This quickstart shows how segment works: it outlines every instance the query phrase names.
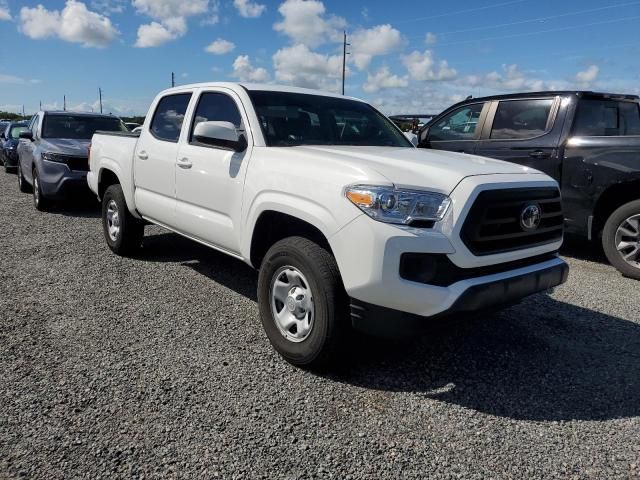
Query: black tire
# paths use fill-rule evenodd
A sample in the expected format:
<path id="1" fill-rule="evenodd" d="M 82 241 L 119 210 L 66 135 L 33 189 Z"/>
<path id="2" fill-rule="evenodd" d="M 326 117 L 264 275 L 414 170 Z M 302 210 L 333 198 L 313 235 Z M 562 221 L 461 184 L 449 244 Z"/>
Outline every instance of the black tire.
<path id="1" fill-rule="evenodd" d="M 258 301 L 263 327 L 274 349 L 291 364 L 312 369 L 322 368 L 329 365 L 340 356 L 340 350 L 348 332 L 348 302 L 336 262 L 332 254 L 321 246 L 305 238 L 299 237 L 289 237 L 274 244 L 266 254 L 260 268 L 258 283 Z M 313 296 L 313 315 L 310 332 L 304 340 L 295 342 L 287 338 L 277 325 L 272 309 L 271 285 L 275 277 L 281 269 L 289 266 L 297 269 L 307 280 Z"/>
<path id="2" fill-rule="evenodd" d="M 102 218 L 103 230 L 106 242 L 109 248 L 118 255 L 123 256 L 129 256 L 134 254 L 141 248 L 144 235 L 144 223 L 140 220 L 136 218 L 129 212 L 121 186 L 117 183 L 108 187 L 102 199 Z M 110 206 L 116 208 L 118 228 L 117 233 L 110 234 L 110 222 L 114 221 L 113 217 L 109 218 L 108 213 Z"/>
<path id="3" fill-rule="evenodd" d="M 602 237 L 602 243 L 605 254 L 612 265 L 625 276 L 640 280 L 640 251 L 635 250 L 635 262 L 630 263 L 623 258 L 623 253 L 633 253 L 633 245 L 626 249 L 622 252 L 618 251 L 617 246 L 616 235 L 619 228 L 625 224 L 626 220 L 635 216 L 640 216 L 640 200 L 636 200 L 623 205 L 614 211 L 607 220 L 604 227 Z M 640 232 L 636 232 L 635 237 L 629 237 L 629 240 L 640 241 Z"/>
<path id="4" fill-rule="evenodd" d="M 31 189 L 29 185 L 24 179 L 21 167 L 19 162 L 18 164 L 17 171 L 18 185 L 19 191 L 23 193 L 30 193 Z"/>
<path id="5" fill-rule="evenodd" d="M 34 205 L 36 209 L 42 212 L 46 212 L 50 210 L 51 206 L 51 201 L 43 194 L 40 181 L 39 176 L 37 169 L 34 169 L 33 172 L 33 189 L 32 187 Z"/>

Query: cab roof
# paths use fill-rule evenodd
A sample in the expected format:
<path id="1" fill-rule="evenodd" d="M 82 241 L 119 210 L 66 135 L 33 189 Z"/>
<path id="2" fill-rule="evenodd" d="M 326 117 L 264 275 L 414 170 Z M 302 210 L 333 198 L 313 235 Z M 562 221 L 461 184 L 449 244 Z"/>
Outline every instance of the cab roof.
<path id="1" fill-rule="evenodd" d="M 459 104 L 471 103 L 479 101 L 483 101 L 527 98 L 537 96 L 562 96 L 573 95 L 581 97 L 593 97 L 619 99 L 630 100 L 639 100 L 640 98 L 638 95 L 622 94 L 599 92 L 583 90 L 548 90 L 546 91 L 524 92 L 517 93 L 503 94 L 489 96 L 468 98 L 458 103 Z"/>

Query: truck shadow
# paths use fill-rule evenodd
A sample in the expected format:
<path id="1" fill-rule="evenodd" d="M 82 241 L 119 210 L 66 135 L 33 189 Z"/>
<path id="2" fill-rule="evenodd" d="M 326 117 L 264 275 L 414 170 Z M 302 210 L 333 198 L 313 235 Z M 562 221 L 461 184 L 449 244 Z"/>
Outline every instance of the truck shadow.
<path id="1" fill-rule="evenodd" d="M 595 242 L 592 243 L 582 239 L 570 237 L 566 237 L 560 251 L 561 255 L 572 258 L 609 265 L 609 263 L 600 244 Z"/>
<path id="2" fill-rule="evenodd" d="M 411 340 L 387 340 L 358 335 L 346 355 L 332 371 L 320 374 L 333 381 L 386 392 L 405 392 L 501 417 L 536 421 L 605 420 L 640 416 L 640 322 L 627 320 L 559 301 L 546 294 L 538 294 L 511 308 L 499 313 L 478 315 L 464 320 L 442 321 L 430 327 L 424 335 Z M 256 302 L 257 273 L 244 263 L 174 234 L 165 234 L 145 236 L 144 261 L 181 263 L 199 273 Z"/>

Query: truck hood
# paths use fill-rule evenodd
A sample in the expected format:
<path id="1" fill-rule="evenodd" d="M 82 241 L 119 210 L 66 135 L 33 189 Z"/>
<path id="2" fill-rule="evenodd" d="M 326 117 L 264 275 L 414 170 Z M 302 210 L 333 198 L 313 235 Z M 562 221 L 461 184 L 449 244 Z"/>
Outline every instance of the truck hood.
<path id="1" fill-rule="evenodd" d="M 88 156 L 88 148 L 91 141 L 83 139 L 48 139 L 41 139 L 40 143 L 40 147 L 42 151 L 62 154 L 66 155 L 83 156 Z"/>
<path id="2" fill-rule="evenodd" d="M 300 146 L 292 148 L 301 150 L 306 154 L 316 157 L 330 157 L 334 160 L 348 161 L 351 166 L 372 169 L 399 188 L 418 187 L 449 194 L 462 179 L 469 176 L 499 174 L 540 174 L 537 170 L 511 163 L 479 156 L 445 151 L 413 148 L 334 146 Z"/>

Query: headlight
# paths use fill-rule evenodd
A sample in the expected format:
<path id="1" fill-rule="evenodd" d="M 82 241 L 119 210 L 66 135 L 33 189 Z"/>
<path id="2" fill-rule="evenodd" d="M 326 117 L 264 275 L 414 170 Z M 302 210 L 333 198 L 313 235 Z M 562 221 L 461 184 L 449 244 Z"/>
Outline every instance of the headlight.
<path id="1" fill-rule="evenodd" d="M 442 220 L 451 202 L 449 197 L 440 193 L 410 190 L 399 190 L 392 187 L 361 185 L 349 186 L 345 191 L 345 196 L 355 205 L 372 218 L 382 222 L 408 225 L 415 221 L 437 221 Z"/>
<path id="2" fill-rule="evenodd" d="M 42 159 L 48 161 L 60 163 L 66 163 L 66 158 L 63 156 L 55 153 L 49 152 L 42 152 L 41 155 Z"/>

